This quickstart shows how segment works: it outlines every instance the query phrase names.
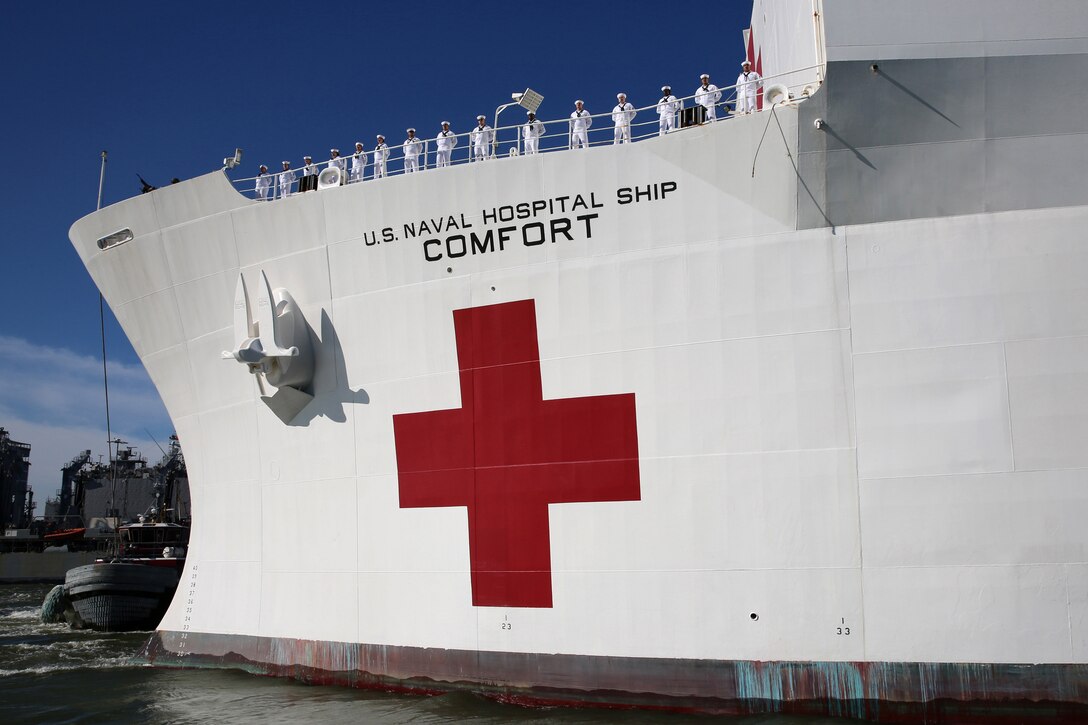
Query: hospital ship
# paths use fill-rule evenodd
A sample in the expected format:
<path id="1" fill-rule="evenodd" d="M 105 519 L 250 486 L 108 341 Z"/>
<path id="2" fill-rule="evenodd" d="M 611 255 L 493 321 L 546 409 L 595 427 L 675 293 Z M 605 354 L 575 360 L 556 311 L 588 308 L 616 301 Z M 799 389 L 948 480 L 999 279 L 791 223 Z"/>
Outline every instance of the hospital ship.
<path id="1" fill-rule="evenodd" d="M 1077 0 L 754 1 L 747 53 L 764 78 L 760 109 L 617 145 L 512 155 L 341 186 L 338 178 L 287 198 L 261 202 L 221 170 L 112 205 L 75 222 L 69 236 L 159 390 L 186 453 L 194 514 L 190 550 L 176 597 L 143 654 L 159 667 L 231 667 L 318 682 L 426 693 L 468 690 L 507 701 L 743 713 L 825 713 L 887 721 L 1007 722 L 1088 720 L 1088 356 L 1088 13 Z"/>

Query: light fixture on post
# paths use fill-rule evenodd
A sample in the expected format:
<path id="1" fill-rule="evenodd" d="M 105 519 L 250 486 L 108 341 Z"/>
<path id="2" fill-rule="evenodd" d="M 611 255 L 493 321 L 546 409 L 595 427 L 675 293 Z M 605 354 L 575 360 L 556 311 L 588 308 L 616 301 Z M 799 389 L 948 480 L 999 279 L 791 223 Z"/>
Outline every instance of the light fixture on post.
<path id="1" fill-rule="evenodd" d="M 501 112 L 507 108 L 512 106 L 519 105 L 526 109 L 535 113 L 543 101 L 543 96 L 531 89 L 527 88 L 524 92 L 517 92 L 511 93 L 512 102 L 499 106 L 496 110 L 494 118 L 492 156 L 497 155 L 498 141 L 498 119 Z"/>
<path id="2" fill-rule="evenodd" d="M 233 157 L 228 157 L 223 159 L 224 170 L 228 170 L 233 169 L 241 163 L 242 157 L 242 149 L 236 147 Z"/>

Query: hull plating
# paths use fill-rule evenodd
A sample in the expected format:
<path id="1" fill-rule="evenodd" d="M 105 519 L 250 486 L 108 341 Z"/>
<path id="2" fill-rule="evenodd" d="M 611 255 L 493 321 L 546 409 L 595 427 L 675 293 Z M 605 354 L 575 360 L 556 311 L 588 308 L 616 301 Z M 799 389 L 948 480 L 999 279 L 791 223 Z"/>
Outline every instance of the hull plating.
<path id="1" fill-rule="evenodd" d="M 158 631 L 141 654 L 149 663 L 165 667 L 225 667 L 325 684 L 431 695 L 466 689 L 502 701 L 528 705 L 574 705 L 613 708 L 641 708 L 737 715 L 780 713 L 804 715 L 826 714 L 882 722 L 1014 723 L 1048 718 L 1065 723 L 1088 722 L 1085 686 L 1088 681 L 1087 665 L 1033 665 L 879 662 L 775 662 L 676 660 L 443 650 L 239 636 L 215 636 Z"/>

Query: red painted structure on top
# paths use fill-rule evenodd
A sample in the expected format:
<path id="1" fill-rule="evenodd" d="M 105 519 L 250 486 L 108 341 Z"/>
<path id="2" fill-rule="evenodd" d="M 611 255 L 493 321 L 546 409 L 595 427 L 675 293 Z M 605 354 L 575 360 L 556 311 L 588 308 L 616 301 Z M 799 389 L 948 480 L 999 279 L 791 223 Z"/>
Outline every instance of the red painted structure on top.
<path id="1" fill-rule="evenodd" d="M 640 482 L 634 393 L 551 400 L 543 400 L 534 301 L 528 300 L 453 311 L 462 404 L 460 409 L 393 415 L 401 508 L 467 506 L 473 606 L 552 607 L 549 519 L 548 504 L 640 500 Z"/>

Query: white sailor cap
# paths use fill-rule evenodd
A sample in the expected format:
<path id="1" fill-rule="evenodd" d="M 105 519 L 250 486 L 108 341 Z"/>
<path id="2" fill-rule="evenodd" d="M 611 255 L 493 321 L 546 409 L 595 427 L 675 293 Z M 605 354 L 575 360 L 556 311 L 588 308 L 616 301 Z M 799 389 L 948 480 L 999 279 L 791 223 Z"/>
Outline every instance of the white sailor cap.
<path id="1" fill-rule="evenodd" d="M 306 155 L 303 157 L 305 162 L 306 160 L 307 162 L 312 161 L 312 157 L 310 155 Z"/>
<path id="2" fill-rule="evenodd" d="M 445 125 L 450 125 L 450 122 L 448 121 L 442 121 L 440 125 L 447 126 Z"/>
<path id="3" fill-rule="evenodd" d="M 330 154 L 334 153 L 338 154 L 339 153 L 339 149 L 335 148 L 331 148 L 330 150 Z"/>
<path id="4" fill-rule="evenodd" d="M 742 68 L 745 65 L 751 65 L 751 61 L 746 59 L 741 63 Z"/>
<path id="5" fill-rule="evenodd" d="M 708 79 L 710 78 L 709 74 L 708 74 L 705 73 L 700 75 L 700 80 L 704 79 Z"/>
<path id="6" fill-rule="evenodd" d="M 486 120 L 486 117 L 483 115 L 479 115 L 475 118 L 478 120 Z"/>
<path id="7" fill-rule="evenodd" d="M 531 110 L 530 110 L 528 111 L 527 112 L 527 116 L 531 116 L 535 115 L 535 112 Z"/>
<path id="8" fill-rule="evenodd" d="M 267 166 L 263 164 L 262 163 L 259 167 L 259 169 L 263 170 L 267 170 Z"/>
<path id="9" fill-rule="evenodd" d="M 363 143 L 360 141 L 358 141 L 354 144 L 357 146 L 363 146 Z"/>
<path id="10" fill-rule="evenodd" d="M 411 133 L 415 133 L 416 130 L 413 128 L 409 128 L 405 130 L 407 131 L 405 132 Z"/>
<path id="11" fill-rule="evenodd" d="M 290 165 L 290 162 L 286 160 L 285 160 L 280 163 L 283 165 Z"/>
<path id="12" fill-rule="evenodd" d="M 661 89 L 662 93 L 663 92 L 671 91 L 671 86 L 667 85 L 663 86 Z"/>
<path id="13" fill-rule="evenodd" d="M 618 99 L 622 97 L 626 97 L 628 95 L 626 94 L 627 93 L 621 92 L 617 94 L 617 99 Z"/>
<path id="14" fill-rule="evenodd" d="M 579 99 L 575 101 L 575 105 L 582 104 L 584 105 L 584 101 L 580 99 Z"/>
<path id="15" fill-rule="evenodd" d="M 381 134 L 377 134 L 376 138 L 379 139 L 383 140 L 385 139 L 384 135 Z"/>

